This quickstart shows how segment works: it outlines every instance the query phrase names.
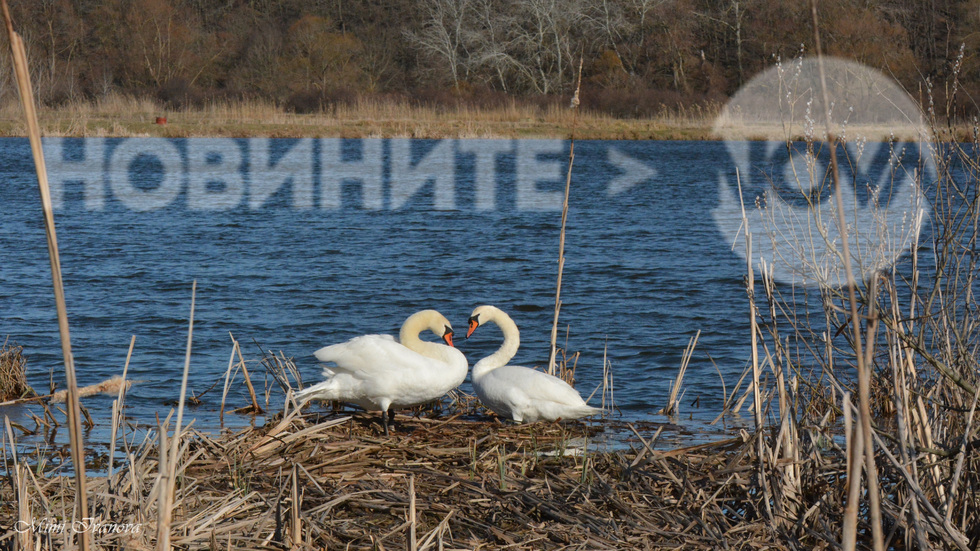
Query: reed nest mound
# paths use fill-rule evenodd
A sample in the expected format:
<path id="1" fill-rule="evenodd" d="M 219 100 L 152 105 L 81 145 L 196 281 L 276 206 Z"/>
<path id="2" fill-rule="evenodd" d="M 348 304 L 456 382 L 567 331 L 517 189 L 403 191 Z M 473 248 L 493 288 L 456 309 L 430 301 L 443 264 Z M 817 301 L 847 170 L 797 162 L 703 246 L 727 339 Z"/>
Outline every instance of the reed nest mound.
<path id="1" fill-rule="evenodd" d="M 749 495 L 751 482 L 741 462 L 748 444 L 741 438 L 669 451 L 655 451 L 638 428 L 633 448 L 597 452 L 591 444 L 611 421 L 572 422 L 519 425 L 458 413 L 439 418 L 398 416 L 391 437 L 381 436 L 377 415 L 324 413 L 317 410 L 276 415 L 263 426 L 213 437 L 191 429 L 184 434 L 178 460 L 170 543 L 177 549 L 642 549 L 731 547 L 735 542 L 768 541 L 766 523 L 745 518 L 731 504 Z M 99 549 L 149 549 L 157 545 L 159 473 L 166 471 L 166 454 L 158 453 L 166 438 L 148 437 L 139 448 L 133 448 L 110 476 L 88 478 L 90 505 L 100 525 L 92 540 Z M 56 525 L 73 518 L 74 478 L 45 472 L 42 463 L 28 468 L 22 456 L 18 465 L 7 465 L 7 483 L 0 485 L 0 495 L 5 503 L 26 503 L 29 511 L 4 506 L 0 522 L 5 529 L 0 548 L 14 548 L 14 541 L 26 535 L 10 528 L 24 515 Z M 29 548 L 62 549 L 69 543 L 66 534 L 42 527 L 27 534 Z"/>

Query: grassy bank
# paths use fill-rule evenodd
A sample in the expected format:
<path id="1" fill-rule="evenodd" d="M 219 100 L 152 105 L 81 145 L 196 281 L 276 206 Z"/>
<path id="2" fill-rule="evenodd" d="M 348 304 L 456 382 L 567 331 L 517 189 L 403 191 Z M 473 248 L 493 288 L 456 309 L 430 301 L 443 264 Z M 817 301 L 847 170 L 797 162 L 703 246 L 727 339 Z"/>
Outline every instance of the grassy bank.
<path id="1" fill-rule="evenodd" d="M 716 109 L 696 109 L 681 113 L 664 111 L 659 117 L 641 119 L 619 119 L 584 110 L 577 114 L 565 106 L 542 106 L 513 104 L 495 108 L 480 108 L 465 105 L 430 107 L 391 102 L 369 101 L 337 105 L 328 113 L 301 114 L 291 113 L 271 103 L 248 101 L 210 104 L 206 106 L 171 110 L 152 100 L 115 96 L 100 101 L 73 103 L 54 108 L 42 107 L 38 112 L 44 136 L 91 137 L 333 137 L 358 138 L 366 137 L 449 138 L 568 138 L 574 125 L 576 139 L 709 139 Z M 19 103 L 8 103 L 0 108 L 0 136 L 25 136 L 26 128 Z M 166 117 L 166 125 L 156 124 L 158 117 Z"/>
<path id="2" fill-rule="evenodd" d="M 293 113 L 270 102 L 248 101 L 212 103 L 201 107 L 170 109 L 156 101 L 122 96 L 111 96 L 100 101 L 71 103 L 55 107 L 41 107 L 38 112 L 42 135 L 52 137 L 242 137 L 303 138 L 312 137 L 371 138 L 511 138 L 568 139 L 573 131 L 577 140 L 711 140 L 720 138 L 712 130 L 722 105 L 675 110 L 662 109 L 658 116 L 646 118 L 618 118 L 585 109 L 577 112 L 563 105 L 535 105 L 514 103 L 501 107 L 447 106 L 422 106 L 393 101 L 367 100 L 351 104 L 337 104 L 330 112 L 303 114 Z M 11 102 L 0 106 L 0 137 L 24 137 L 27 133 L 20 104 Z M 959 141 L 972 141 L 973 127 L 966 125 L 946 126 L 945 130 Z M 748 129 L 740 139 L 760 139 L 766 132 Z M 159 117 L 166 118 L 166 124 L 156 124 Z"/>

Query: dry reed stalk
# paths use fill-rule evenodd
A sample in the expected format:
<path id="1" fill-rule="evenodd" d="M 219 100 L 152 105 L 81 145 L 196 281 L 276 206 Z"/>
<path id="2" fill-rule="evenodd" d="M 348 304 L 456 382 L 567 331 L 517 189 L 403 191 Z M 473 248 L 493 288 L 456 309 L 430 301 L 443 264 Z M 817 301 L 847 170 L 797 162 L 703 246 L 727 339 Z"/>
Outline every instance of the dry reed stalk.
<path id="1" fill-rule="evenodd" d="M 750 350 L 753 376 L 751 386 L 753 397 L 753 408 L 755 427 L 756 431 L 755 436 L 757 460 L 757 477 L 761 484 L 763 494 L 767 497 L 763 501 L 765 511 L 769 519 L 774 519 L 766 474 L 766 445 L 763 436 L 764 425 L 762 407 L 761 373 L 758 354 L 758 313 L 755 300 L 755 280 L 752 250 L 752 235 L 744 207 L 739 173 L 736 169 L 736 178 L 741 208 L 743 229 L 745 237 L 747 276 L 746 282 L 749 301 L 750 327 Z M 737 409 L 741 406 L 739 402 Z"/>
<path id="2" fill-rule="evenodd" d="M 613 379 L 611 364 L 607 357 L 608 341 L 604 345 L 602 364 L 603 362 L 603 371 L 601 387 L 601 408 L 604 414 L 612 412 L 614 408 Z M 592 397 L 596 393 L 594 392 L 590 395 L 586 402 L 590 402 Z"/>
<path id="3" fill-rule="evenodd" d="M 841 245 L 841 253 L 846 276 L 848 301 L 850 306 L 850 322 L 853 334 L 852 341 L 857 363 L 860 412 L 859 418 L 864 446 L 865 467 L 867 478 L 867 497 L 869 504 L 873 544 L 874 551 L 884 551 L 880 498 L 872 434 L 870 396 L 871 368 L 866 361 L 862 347 L 861 319 L 856 294 L 856 286 L 849 249 L 849 240 L 846 215 L 844 208 L 837 156 L 838 138 L 833 131 L 830 110 L 830 101 L 827 89 L 820 38 L 816 0 L 811 0 L 811 11 L 814 29 L 814 34 L 821 88 L 826 136 L 826 141 L 829 145 L 830 161 L 830 169 L 836 201 L 837 221 Z M 869 340 L 868 347 L 872 346 L 873 341 Z M 869 339 L 871 329 L 869 324 Z"/>
<path id="4" fill-rule="evenodd" d="M 767 362 L 775 374 L 779 413 L 779 431 L 776 441 L 776 447 L 771 456 L 771 464 L 779 466 L 781 474 L 777 482 L 780 497 L 779 504 L 781 509 L 778 516 L 781 522 L 791 522 L 800 515 L 798 508 L 801 504 L 800 494 L 802 490 L 799 452 L 800 446 L 796 414 L 792 410 L 791 403 L 795 403 L 787 386 L 783 365 L 784 357 L 787 370 L 792 363 L 789 353 L 788 336 L 785 345 L 782 345 L 774 323 L 769 328 L 777 350 L 775 359 L 767 352 Z M 773 266 L 760 258 L 763 288 L 768 302 L 770 319 L 776 319 L 776 287 L 774 277 Z"/>
<path id="5" fill-rule="evenodd" d="M 880 448 L 885 456 L 904 478 L 910 490 L 925 507 L 928 516 L 933 522 L 933 527 L 939 535 L 945 535 L 944 542 L 949 548 L 954 546 L 962 551 L 976 551 L 975 543 L 972 547 L 970 541 L 962 531 L 953 525 L 951 521 L 945 520 L 944 516 L 933 506 L 918 483 L 917 479 L 912 475 L 898 459 L 894 457 L 881 440 L 879 435 L 873 434 L 874 438 L 878 441 Z M 978 540 L 974 535 L 973 542 Z"/>
<path id="6" fill-rule="evenodd" d="M 556 287 L 553 323 L 551 328 L 550 347 L 548 366 L 548 374 L 554 375 L 556 370 L 557 336 L 558 325 L 561 303 L 560 296 L 562 281 L 563 268 L 565 260 L 564 251 L 570 187 L 574 160 L 574 149 L 575 131 L 578 119 L 579 94 L 581 85 L 582 69 L 582 58 L 580 58 L 577 86 L 572 101 L 571 107 L 574 112 L 572 126 L 570 134 L 570 148 L 568 166 L 565 185 L 560 228 L 558 271 Z"/>
<path id="7" fill-rule="evenodd" d="M 16 443 L 9 418 L 5 414 L 4 418 L 6 433 L 5 435 L 9 443 L 13 475 L 10 480 L 14 491 L 14 495 L 17 505 L 17 522 L 21 523 L 26 522 L 29 527 L 31 522 L 29 507 L 29 499 L 26 493 L 26 485 L 23 479 L 23 467 L 19 461 L 16 449 Z M 29 530 L 18 531 L 16 539 L 20 549 L 25 550 L 32 548 Z M 12 469 L 8 466 L 5 470 L 9 474 Z M 5 463 L 7 458 L 4 453 Z"/>
<path id="8" fill-rule="evenodd" d="M 408 490 L 409 494 L 409 505 L 408 518 L 409 526 L 408 551 L 417 551 L 416 527 L 417 523 L 416 506 L 415 479 L 415 475 L 413 474 L 409 476 Z"/>
<path id="9" fill-rule="evenodd" d="M 671 386 L 667 403 L 665 407 L 661 409 L 659 413 L 670 416 L 675 416 L 679 414 L 679 409 L 680 399 L 678 396 L 682 382 L 700 335 L 702 331 L 698 330 L 695 336 L 691 338 L 682 356 L 681 364 L 676 378 L 674 382 Z"/>
<path id="10" fill-rule="evenodd" d="M 749 303 L 750 325 L 750 349 L 752 373 L 751 390 L 753 394 L 753 404 L 755 427 L 757 432 L 762 432 L 764 425 L 762 415 L 761 386 L 760 388 L 761 372 L 758 355 L 758 313 L 755 301 L 754 285 L 755 281 L 752 250 L 752 235 L 745 209 L 739 171 L 736 167 L 736 179 L 742 218 L 742 228 L 745 238 L 747 276 L 746 281 Z M 759 453 L 760 462 L 764 456 L 760 446 Z M 736 413 L 740 408 L 744 398 L 736 406 Z"/>
<path id="11" fill-rule="evenodd" d="M 193 339 L 194 314 L 196 294 L 196 279 L 192 284 L 192 290 L 185 360 L 177 413 L 176 423 L 169 451 L 169 459 L 166 466 L 168 467 L 165 483 L 160 486 L 160 504 L 157 549 L 163 551 L 169 550 L 171 546 L 170 539 L 170 528 L 172 517 L 172 512 L 171 508 L 174 502 L 174 495 L 176 482 L 178 453 L 181 446 L 181 433 Z M 161 450 L 161 455 L 168 452 L 164 446 Z M 165 442 L 165 436 L 161 434 L 161 443 Z M 161 432 L 165 433 L 165 427 L 161 427 Z"/>
<path id="12" fill-rule="evenodd" d="M 55 297 L 60 339 L 65 366 L 68 391 L 68 418 L 72 460 L 77 483 L 77 508 L 82 518 L 90 516 L 87 502 L 83 439 L 80 420 L 80 413 L 73 357 L 71 349 L 69 329 L 54 219 L 40 132 L 29 74 L 28 61 L 23 41 L 14 29 L 6 0 L 2 0 L 2 9 L 12 50 L 12 55 L 19 94 L 27 125 L 29 138 L 37 176 L 42 206 Z M 91 535 L 85 530 L 78 535 L 82 551 L 88 551 L 91 545 Z"/>
<path id="13" fill-rule="evenodd" d="M 977 404 L 980 399 L 980 389 L 975 394 L 969 413 L 967 417 L 966 426 L 959 448 L 959 452 L 953 474 L 949 492 L 946 498 L 945 509 L 945 523 L 951 522 L 953 510 L 953 506 L 958 484 L 963 473 L 963 466 L 966 455 L 966 449 L 973 424 L 974 415 L 976 411 Z"/>
<path id="14" fill-rule="evenodd" d="M 227 397 L 230 388 L 230 384 L 233 379 L 232 368 L 236 365 L 234 361 L 237 349 L 237 342 L 233 342 L 233 348 L 230 355 L 227 369 L 226 370 L 223 388 L 221 403 L 219 411 L 219 426 L 223 428 L 224 426 L 224 415 Z"/>
<path id="15" fill-rule="evenodd" d="M 848 487 L 848 491 L 842 529 L 842 548 L 846 551 L 852 551 L 856 548 L 859 501 L 861 489 L 861 478 L 862 460 L 864 447 L 862 442 L 863 432 L 860 427 L 853 424 L 852 405 L 850 399 L 850 393 L 845 392 L 842 397 L 845 426 L 844 426 L 846 442 L 846 472 Z"/>
<path id="16" fill-rule="evenodd" d="M 889 362 L 892 367 L 894 400 L 896 407 L 896 426 L 899 439 L 898 443 L 900 455 L 903 464 L 911 464 L 910 458 L 914 451 L 910 449 L 911 422 L 908 413 L 908 407 L 910 402 L 908 394 L 909 390 L 905 378 L 905 352 L 895 331 L 885 331 L 891 356 Z M 910 508 L 911 522 L 919 549 L 929 549 L 928 536 L 924 530 L 918 500 L 912 499 Z M 892 309 L 892 319 L 900 319 L 899 305 L 894 284 L 889 286 Z"/>
<path id="17" fill-rule="evenodd" d="M 290 542 L 293 547 L 302 545 L 302 526 L 300 518 L 300 495 L 298 489 L 298 465 L 294 464 L 291 477 L 290 529 Z"/>
<path id="18" fill-rule="evenodd" d="M 172 499 L 171 492 L 168 491 L 170 478 L 168 464 L 169 448 L 167 434 L 168 428 L 166 422 L 162 424 L 157 420 L 157 429 L 159 444 L 159 458 L 157 464 L 157 475 L 153 490 L 156 495 L 158 504 L 157 515 L 158 519 L 157 528 L 157 550 L 169 551 L 169 543 L 170 505 L 168 500 Z M 167 541 L 166 547 L 162 542 Z"/>
<path id="19" fill-rule="evenodd" d="M 611 415 L 616 408 L 615 395 L 614 391 L 615 387 L 614 373 L 613 373 L 611 361 L 605 360 L 604 358 L 603 385 L 603 404 L 606 404 L 605 394 L 608 388 L 608 408 L 606 411 Z"/>
<path id="20" fill-rule="evenodd" d="M 229 331 L 229 335 L 232 339 L 234 351 L 237 352 L 240 361 L 240 365 L 244 378 L 252 403 L 252 412 L 256 414 L 260 414 L 264 411 L 259 406 L 254 388 L 250 379 L 246 364 L 242 356 L 240 345 Z"/>
<path id="21" fill-rule="evenodd" d="M 112 405 L 112 423 L 108 456 L 107 477 L 112 480 L 114 464 L 115 445 L 118 430 L 121 429 L 124 418 L 123 411 L 123 399 L 128 386 L 126 379 L 131 358 L 134 349 L 136 336 L 132 335 L 130 345 L 127 354 L 121 379 L 124 383 L 119 385 L 118 394 Z"/>

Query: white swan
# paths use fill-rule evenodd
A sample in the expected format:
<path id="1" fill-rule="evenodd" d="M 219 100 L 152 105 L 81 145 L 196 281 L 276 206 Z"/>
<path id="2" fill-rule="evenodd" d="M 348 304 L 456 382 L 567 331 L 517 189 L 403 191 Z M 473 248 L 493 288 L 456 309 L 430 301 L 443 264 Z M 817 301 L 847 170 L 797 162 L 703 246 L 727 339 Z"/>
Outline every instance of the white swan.
<path id="1" fill-rule="evenodd" d="M 384 431 L 388 435 L 388 423 L 393 420 L 393 409 L 423 404 L 439 398 L 462 383 L 468 371 L 468 363 L 464 355 L 452 345 L 452 324 L 436 310 L 424 310 L 410 316 L 401 327 L 398 343 L 391 335 L 365 335 L 317 350 L 314 354 L 319 361 L 337 364 L 324 368 L 323 375 L 327 379 L 296 394 L 297 401 L 301 403 L 314 399 L 333 400 L 355 404 L 369 411 L 381 411 Z M 446 345 L 421 340 L 418 334 L 427 329 L 442 336 Z"/>
<path id="2" fill-rule="evenodd" d="M 483 404 L 499 415 L 520 422 L 554 421 L 558 419 L 574 419 L 598 413 L 600 409 L 588 405 L 572 387 L 559 378 L 530 368 L 505 364 L 515 355 L 520 343 L 518 327 L 508 315 L 494 306 L 484 305 L 476 308 L 469 319 L 467 338 L 482 324 L 493 322 L 499 326 L 504 336 L 503 344 L 495 353 L 481 360 L 474 365 L 472 373 L 473 388 Z"/>

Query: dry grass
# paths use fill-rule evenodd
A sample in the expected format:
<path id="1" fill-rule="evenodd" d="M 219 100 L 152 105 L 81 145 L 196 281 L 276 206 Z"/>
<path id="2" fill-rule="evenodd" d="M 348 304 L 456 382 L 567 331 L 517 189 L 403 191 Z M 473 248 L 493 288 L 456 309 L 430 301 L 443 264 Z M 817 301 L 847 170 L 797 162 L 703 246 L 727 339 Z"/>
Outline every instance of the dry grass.
<path id="1" fill-rule="evenodd" d="M 291 113 L 270 102 L 247 100 L 211 103 L 204 106 L 172 110 L 152 100 L 113 95 L 96 101 L 70 103 L 54 108 L 43 108 L 38 112 L 44 136 L 97 137 L 333 137 L 358 138 L 374 137 L 443 138 L 565 138 L 575 116 L 566 106 L 550 105 L 542 107 L 512 103 L 501 107 L 485 108 L 464 105 L 439 107 L 414 105 L 401 101 L 375 99 L 339 104 L 329 113 L 303 114 Z M 716 111 L 700 108 L 679 114 L 665 111 L 656 117 L 641 119 L 618 119 L 585 110 L 578 113 L 575 134 L 580 139 L 708 139 Z M 27 134 L 18 106 L 11 103 L 0 106 L 0 136 L 22 136 Z M 157 117 L 167 117 L 167 125 L 155 124 Z"/>
<path id="2" fill-rule="evenodd" d="M 380 436 L 374 414 L 330 415 L 292 411 L 276 416 L 264 426 L 214 438 L 191 430 L 186 434 L 175 465 L 176 483 L 170 541 L 181 549 L 280 549 L 284 548 L 419 549 L 611 549 L 708 548 L 720 542 L 750 541 L 766 535 L 765 525 L 740 519 L 735 513 L 747 507 L 738 501 L 750 497 L 750 481 L 738 468 L 742 439 L 668 452 L 656 451 L 637 438 L 637 450 L 599 453 L 586 444 L 603 429 L 582 423 L 521 426 L 463 417 L 460 410 L 438 418 L 398 418 L 398 429 L 390 439 Z M 162 450 L 158 439 L 149 437 L 136 449 L 126 449 L 122 466 L 110 478 L 90 478 L 88 491 L 100 522 L 140 527 L 136 533 L 99 533 L 93 538 L 96 548 L 150 548 L 156 544 L 158 475 Z M 26 503 L 26 511 L 5 508 L 0 515 L 2 526 L 13 526 L 19 516 L 57 523 L 72 519 L 74 478 L 46 472 L 43 463 L 32 464 L 20 457 L 19 469 L 6 469 L 14 484 L 1 486 L 3 500 Z M 60 548 L 66 543 L 64 534 L 39 532 L 26 534 L 26 545 Z M 2 538 L 6 542 L 18 535 L 10 529 Z M 410 546 L 411 534 L 417 534 L 417 546 Z"/>
<path id="3" fill-rule="evenodd" d="M 26 368 L 27 362 L 24 356 L 22 347 L 10 344 L 6 340 L 0 348 L 0 401 L 13 400 L 34 393 L 26 379 Z"/>

